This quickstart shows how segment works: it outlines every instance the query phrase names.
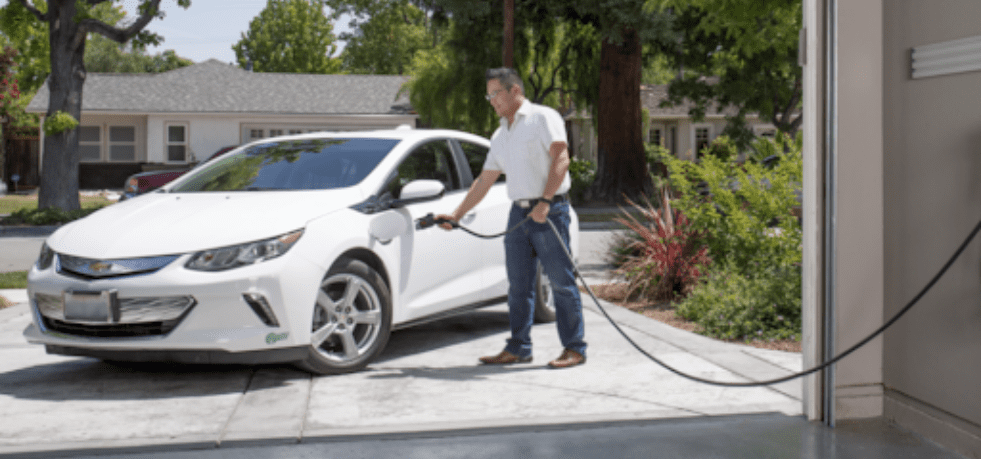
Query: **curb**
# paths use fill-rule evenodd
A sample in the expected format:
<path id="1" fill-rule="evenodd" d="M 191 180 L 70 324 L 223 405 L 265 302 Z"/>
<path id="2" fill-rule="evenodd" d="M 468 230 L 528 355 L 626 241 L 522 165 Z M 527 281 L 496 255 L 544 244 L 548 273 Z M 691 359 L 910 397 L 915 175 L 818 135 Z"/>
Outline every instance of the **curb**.
<path id="1" fill-rule="evenodd" d="M 62 226 L 60 225 L 36 226 L 4 226 L 0 225 L 0 237 L 30 237 L 47 236 L 53 233 Z"/>

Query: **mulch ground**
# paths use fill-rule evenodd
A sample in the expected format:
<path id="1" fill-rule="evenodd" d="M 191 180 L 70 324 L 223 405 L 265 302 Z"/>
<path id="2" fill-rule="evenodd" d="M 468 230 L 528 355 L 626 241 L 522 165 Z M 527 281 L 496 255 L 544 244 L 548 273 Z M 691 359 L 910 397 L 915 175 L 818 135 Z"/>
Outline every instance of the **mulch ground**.
<path id="1" fill-rule="evenodd" d="M 700 326 L 677 315 L 673 304 L 669 302 L 655 303 L 645 300 L 629 300 L 625 298 L 626 284 L 622 283 L 613 283 L 611 284 L 602 284 L 591 286 L 597 297 L 676 328 L 695 333 L 701 330 Z M 756 340 L 747 342 L 739 340 L 723 340 L 723 341 L 741 344 L 764 349 L 801 353 L 801 342 L 790 340 L 770 341 Z"/>

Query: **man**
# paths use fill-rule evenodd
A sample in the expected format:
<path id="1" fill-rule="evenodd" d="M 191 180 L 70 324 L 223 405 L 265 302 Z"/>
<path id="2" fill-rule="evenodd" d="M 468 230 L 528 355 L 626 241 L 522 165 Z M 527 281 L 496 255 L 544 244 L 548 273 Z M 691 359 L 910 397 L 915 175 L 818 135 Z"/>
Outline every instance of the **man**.
<path id="1" fill-rule="evenodd" d="M 523 96 L 523 84 L 515 70 L 508 68 L 487 70 L 487 99 L 501 118 L 500 126 L 491 137 L 491 147 L 481 173 L 476 179 L 462 202 L 451 215 L 439 215 L 445 220 L 458 221 L 482 200 L 501 173 L 506 174 L 508 195 L 513 202 L 507 228 L 513 227 L 530 215 L 532 220 L 506 235 L 504 240 L 507 272 L 509 283 L 508 301 L 511 335 L 504 350 L 496 355 L 479 358 L 483 364 L 506 364 L 531 362 L 532 358 L 531 328 L 533 323 L 536 258 L 541 262 L 553 288 L 558 332 L 564 351 L 557 359 L 548 363 L 551 368 L 564 368 L 583 364 L 587 358 L 581 301 L 574 277 L 573 265 L 560 244 L 569 245 L 570 210 L 566 194 L 572 184 L 568 172 L 569 160 L 564 122 L 554 109 L 532 103 Z M 551 220 L 561 234 L 562 240 L 558 240 L 547 221 Z M 452 229 L 447 222 L 440 227 Z"/>

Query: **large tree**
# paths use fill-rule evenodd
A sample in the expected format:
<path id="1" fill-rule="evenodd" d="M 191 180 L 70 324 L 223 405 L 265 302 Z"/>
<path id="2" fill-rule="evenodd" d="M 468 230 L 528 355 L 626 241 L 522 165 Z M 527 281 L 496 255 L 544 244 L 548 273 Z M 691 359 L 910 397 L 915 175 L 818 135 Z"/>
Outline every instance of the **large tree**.
<path id="1" fill-rule="evenodd" d="M 18 0 L 9 2 L 7 9 L 21 7 L 39 21 L 48 25 L 49 56 L 51 72 L 47 79 L 49 94 L 49 105 L 46 114 L 47 120 L 73 120 L 46 132 L 43 149 L 45 153 L 41 175 L 38 208 L 59 208 L 63 210 L 72 210 L 80 208 L 79 195 L 79 161 L 77 120 L 81 117 L 82 95 L 86 72 L 84 60 L 87 39 L 90 32 L 101 35 L 120 43 L 135 40 L 143 44 L 159 44 L 163 39 L 157 35 L 144 30 L 152 19 L 165 16 L 159 7 L 161 0 L 141 0 L 138 17 L 130 24 L 120 27 L 109 24 L 93 16 L 93 9 L 108 0 L 47 0 L 41 8 L 27 0 Z M 183 8 L 190 6 L 190 0 L 175 0 Z"/>
<path id="2" fill-rule="evenodd" d="M 669 103 L 678 104 L 688 100 L 694 103 L 690 114 L 697 120 L 702 119 L 709 106 L 733 107 L 738 111 L 729 118 L 725 133 L 745 147 L 752 138 L 752 133 L 745 125 L 745 115 L 757 112 L 761 119 L 771 122 L 782 132 L 795 136 L 801 125 L 802 71 L 797 62 L 799 33 L 802 26 L 802 0 L 658 0 L 653 6 L 672 8 L 674 37 L 660 42 L 659 46 L 675 67 L 684 69 L 684 77 L 673 81 L 669 87 Z"/>
<path id="3" fill-rule="evenodd" d="M 346 43 L 341 56 L 342 68 L 345 72 L 360 74 L 406 74 L 417 51 L 429 50 L 437 46 L 443 37 L 448 21 L 441 8 L 431 2 L 412 0 L 373 1 L 367 0 L 326 0 L 325 4 L 331 9 L 334 21 L 346 15 L 351 17 L 349 25 L 351 32 L 344 32 L 338 38 Z"/>
<path id="4" fill-rule="evenodd" d="M 240 67 L 247 68 L 251 65 L 254 72 L 302 73 L 321 74 L 337 73 L 340 69 L 340 61 L 332 56 L 337 49 L 336 38 L 333 33 L 333 25 L 324 12 L 324 6 L 320 0 L 269 0 L 266 7 L 250 22 L 249 30 L 242 34 L 241 40 L 232 46 Z"/>
<path id="5" fill-rule="evenodd" d="M 645 57 L 649 59 L 654 54 L 644 52 L 644 45 L 663 39 L 668 23 L 664 15 L 647 7 L 645 0 L 606 0 L 599 2 L 582 2 L 555 0 L 558 10 L 571 19 L 595 27 L 599 34 L 601 42 L 598 89 L 596 102 L 597 148 L 597 174 L 591 192 L 594 199 L 610 202 L 623 202 L 625 198 L 644 201 L 654 191 L 648 168 L 643 140 L 640 89 Z"/>

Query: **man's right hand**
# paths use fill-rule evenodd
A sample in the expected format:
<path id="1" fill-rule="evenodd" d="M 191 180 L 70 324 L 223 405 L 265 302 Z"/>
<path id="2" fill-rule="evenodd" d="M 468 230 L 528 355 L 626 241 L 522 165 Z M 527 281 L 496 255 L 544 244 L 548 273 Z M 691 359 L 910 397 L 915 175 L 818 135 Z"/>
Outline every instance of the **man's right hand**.
<path id="1" fill-rule="evenodd" d="M 459 219 L 451 215 L 441 214 L 436 216 L 436 220 L 446 220 L 450 221 L 457 222 Z M 449 223 L 445 222 L 438 225 L 438 226 L 443 229 L 448 231 L 453 229 L 453 226 Z"/>

